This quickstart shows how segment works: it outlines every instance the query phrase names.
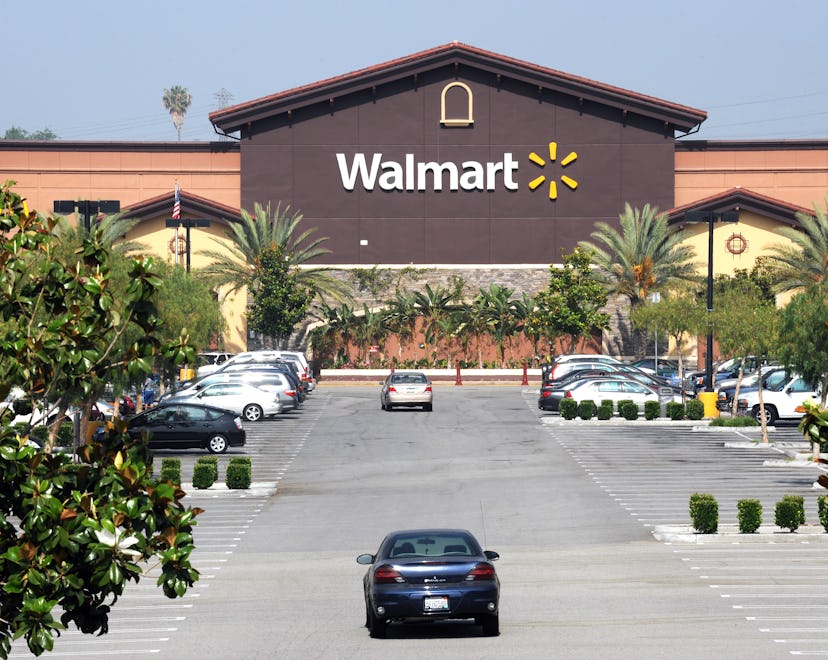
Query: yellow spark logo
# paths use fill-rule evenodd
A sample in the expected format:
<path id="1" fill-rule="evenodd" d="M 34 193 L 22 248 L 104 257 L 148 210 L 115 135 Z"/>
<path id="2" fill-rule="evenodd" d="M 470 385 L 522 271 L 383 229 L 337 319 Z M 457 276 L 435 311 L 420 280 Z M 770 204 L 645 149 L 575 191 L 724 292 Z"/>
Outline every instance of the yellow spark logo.
<path id="1" fill-rule="evenodd" d="M 542 168 L 546 166 L 548 161 L 533 151 L 529 155 L 529 160 L 537 166 Z M 542 174 L 529 182 L 528 187 L 533 191 L 540 187 L 547 179 L 546 175 Z M 561 167 L 566 167 L 576 160 L 578 156 L 576 152 L 570 151 L 560 162 Z M 549 157 L 548 162 L 555 162 L 557 159 L 557 142 L 550 142 L 548 146 Z M 565 175 L 561 175 L 560 181 L 569 188 L 574 191 L 578 185 L 577 181 Z M 554 179 L 549 182 L 549 200 L 556 200 L 558 195 L 557 188 L 557 183 Z"/>

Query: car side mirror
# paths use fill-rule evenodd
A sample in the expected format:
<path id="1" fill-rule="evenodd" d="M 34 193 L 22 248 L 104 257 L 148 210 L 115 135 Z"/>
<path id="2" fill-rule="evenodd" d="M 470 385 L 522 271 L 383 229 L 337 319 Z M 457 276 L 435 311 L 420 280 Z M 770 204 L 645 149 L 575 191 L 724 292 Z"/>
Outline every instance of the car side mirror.
<path id="1" fill-rule="evenodd" d="M 356 560 L 358 564 L 369 565 L 374 563 L 375 557 L 373 554 L 362 554 L 357 556 Z"/>
<path id="2" fill-rule="evenodd" d="M 488 560 L 492 561 L 496 561 L 500 557 L 499 553 L 495 552 L 496 551 L 485 550 L 484 555 Z"/>

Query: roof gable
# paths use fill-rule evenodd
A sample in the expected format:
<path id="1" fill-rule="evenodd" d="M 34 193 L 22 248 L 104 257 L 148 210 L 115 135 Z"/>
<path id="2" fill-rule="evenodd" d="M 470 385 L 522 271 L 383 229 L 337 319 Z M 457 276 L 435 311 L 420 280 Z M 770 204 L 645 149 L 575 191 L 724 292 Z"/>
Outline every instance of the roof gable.
<path id="1" fill-rule="evenodd" d="M 801 213 L 812 216 L 814 212 L 809 209 L 774 198 L 757 193 L 748 189 L 736 187 L 706 198 L 698 200 L 688 204 L 673 208 L 667 212 L 669 224 L 682 224 L 688 211 L 713 211 L 717 212 L 745 210 L 770 219 L 796 227 L 801 226 L 796 216 Z"/>
<path id="2" fill-rule="evenodd" d="M 463 43 L 453 42 L 404 57 L 216 111 L 209 115 L 210 121 L 218 128 L 227 133 L 238 131 L 250 124 L 283 113 L 320 102 L 328 102 L 334 107 L 337 98 L 356 92 L 405 78 L 412 78 L 415 82 L 419 74 L 452 64 L 459 75 L 465 66 L 489 72 L 495 81 L 507 77 L 538 87 L 539 93 L 545 90 L 570 95 L 582 101 L 589 101 L 616 108 L 623 113 L 633 113 L 663 122 L 666 130 L 688 131 L 706 119 L 706 112 L 565 73 L 477 48 Z"/>
<path id="3" fill-rule="evenodd" d="M 182 188 L 179 192 L 182 219 L 205 216 L 229 224 L 240 221 L 242 216 L 239 210 L 194 194 L 185 192 Z M 122 213 L 125 217 L 141 219 L 141 220 L 163 216 L 171 217 L 175 195 L 173 191 L 165 194 L 136 203 L 122 209 Z"/>

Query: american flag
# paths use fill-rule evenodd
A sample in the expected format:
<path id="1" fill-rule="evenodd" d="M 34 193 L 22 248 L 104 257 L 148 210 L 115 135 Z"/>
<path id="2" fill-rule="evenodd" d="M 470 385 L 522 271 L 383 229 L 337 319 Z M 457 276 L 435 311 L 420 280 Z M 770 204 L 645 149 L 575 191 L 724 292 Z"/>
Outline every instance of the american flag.
<path id="1" fill-rule="evenodd" d="M 176 182 L 175 188 L 175 192 L 173 209 L 172 214 L 172 219 L 176 220 L 180 219 L 180 211 L 181 211 L 179 186 Z"/>

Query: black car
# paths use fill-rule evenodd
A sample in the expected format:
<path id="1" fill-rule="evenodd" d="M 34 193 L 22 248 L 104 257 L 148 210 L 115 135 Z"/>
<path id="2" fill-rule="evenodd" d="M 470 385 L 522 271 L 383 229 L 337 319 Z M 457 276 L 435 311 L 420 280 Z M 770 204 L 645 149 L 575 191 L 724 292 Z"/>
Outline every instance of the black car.
<path id="1" fill-rule="evenodd" d="M 211 453 L 224 453 L 229 446 L 244 446 L 246 437 L 240 417 L 234 412 L 210 406 L 185 403 L 165 402 L 130 419 L 127 428 L 129 435 L 134 438 L 140 438 L 145 431 L 149 439 L 149 447 L 153 449 L 164 448 L 205 448 Z"/>
<path id="2" fill-rule="evenodd" d="M 499 558 L 498 552 L 483 550 L 471 532 L 461 529 L 417 529 L 393 532 L 385 537 L 376 554 L 363 554 L 357 557 L 357 563 L 370 566 L 363 579 L 363 587 L 366 611 L 366 624 L 372 637 L 385 637 L 389 622 L 422 622 L 446 619 L 474 619 L 475 623 L 482 626 L 484 635 L 495 636 L 499 634 L 499 595 L 500 583 L 492 562 Z"/>

